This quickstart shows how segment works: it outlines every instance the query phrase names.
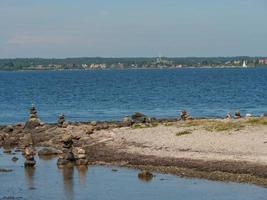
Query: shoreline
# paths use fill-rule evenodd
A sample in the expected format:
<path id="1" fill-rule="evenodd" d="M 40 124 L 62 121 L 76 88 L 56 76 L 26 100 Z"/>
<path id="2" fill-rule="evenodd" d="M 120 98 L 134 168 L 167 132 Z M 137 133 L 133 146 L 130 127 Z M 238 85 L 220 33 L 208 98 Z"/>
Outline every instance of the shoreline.
<path id="1" fill-rule="evenodd" d="M 74 147 L 82 147 L 86 150 L 86 154 L 90 164 L 110 164 L 124 167 L 128 167 L 172 174 L 182 177 L 191 177 L 222 181 L 229 181 L 254 184 L 267 187 L 267 117 L 252 117 L 254 118 L 230 119 L 197 119 L 185 121 L 181 121 L 176 119 L 160 119 L 153 122 L 145 123 L 138 123 L 130 125 L 123 122 L 84 122 L 70 123 L 64 128 L 56 126 L 58 124 L 45 124 L 40 127 L 32 129 L 24 129 L 24 124 L 0 126 L 0 147 L 7 148 L 15 147 L 21 149 L 26 143 L 27 137 L 31 134 L 35 147 L 49 147 L 61 150 L 61 138 L 70 133 L 74 139 Z"/>
<path id="2" fill-rule="evenodd" d="M 14 69 L 6 70 L 1 70 L 0 68 L 0 72 L 47 72 L 52 71 L 50 72 L 57 71 L 55 72 L 66 71 L 101 71 L 120 70 L 162 70 L 167 69 L 171 70 L 176 69 L 180 70 L 183 69 L 238 69 L 263 68 L 267 68 L 267 65 L 260 65 L 256 66 L 248 66 L 244 68 L 243 66 L 196 66 L 178 67 L 154 67 L 148 68 L 150 67 L 129 68 L 114 68 L 96 69 L 86 69 L 78 68 L 68 69 L 31 69 L 13 70 Z"/>

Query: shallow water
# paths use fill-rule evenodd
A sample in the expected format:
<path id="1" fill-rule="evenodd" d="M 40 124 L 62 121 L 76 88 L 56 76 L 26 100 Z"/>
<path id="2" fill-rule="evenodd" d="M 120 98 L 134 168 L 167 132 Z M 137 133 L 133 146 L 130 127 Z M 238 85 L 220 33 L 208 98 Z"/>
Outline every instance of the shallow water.
<path id="1" fill-rule="evenodd" d="M 181 109 L 187 109 L 193 116 L 202 117 L 213 117 L 217 116 L 224 117 L 228 111 L 233 112 L 239 108 L 243 114 L 248 113 L 259 115 L 267 111 L 267 68 L 250 68 L 244 69 L 238 68 L 216 69 L 160 69 L 138 70 L 113 70 L 79 71 L 54 71 L 24 72 L 0 72 L 0 124 L 12 123 L 26 121 L 28 114 L 28 109 L 33 101 L 36 105 L 41 119 L 45 122 L 55 122 L 59 113 L 64 112 L 68 120 L 73 121 L 102 120 L 117 120 L 136 111 L 143 112 L 146 114 L 157 117 L 176 117 Z"/>
<path id="2" fill-rule="evenodd" d="M 0 172 L 0 199 L 5 199 L 5 197 L 12 197 L 19 199 L 33 199 L 37 200 L 50 199 L 64 199 L 68 200 L 75 199 L 82 200 L 86 199 L 101 200 L 147 200 L 182 199 L 191 200 L 195 199 L 202 200 L 261 200 L 266 199 L 267 193 L 267 189 L 265 188 L 247 184 L 227 183 L 197 179 L 181 178 L 171 175 L 157 174 L 151 181 L 145 182 L 137 178 L 137 170 L 114 167 L 92 166 L 81 169 L 76 168 L 58 169 L 56 165 L 56 158 L 47 160 L 37 158 L 37 166 L 33 169 L 24 169 L 23 164 L 23 159 L 18 152 L 16 155 L 20 159 L 16 162 L 11 161 L 13 155 L 9 154 L 4 154 L 0 149 L 0 168 L 5 168 L 12 169 L 12 172 Z M 113 167 L 119 170 L 116 172 L 112 171 Z"/>

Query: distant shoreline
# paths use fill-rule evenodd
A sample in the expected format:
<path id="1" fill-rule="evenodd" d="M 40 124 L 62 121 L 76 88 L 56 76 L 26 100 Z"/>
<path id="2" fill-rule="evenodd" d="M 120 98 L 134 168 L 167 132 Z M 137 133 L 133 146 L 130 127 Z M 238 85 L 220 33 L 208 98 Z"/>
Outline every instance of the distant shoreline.
<path id="1" fill-rule="evenodd" d="M 87 57 L 65 58 L 57 59 L 59 58 L 12 58 L 0 59 L 0 70 L 46 70 L 87 69 L 124 69 L 147 68 L 188 68 L 194 67 L 205 68 L 214 67 L 218 68 L 241 67 L 247 67 L 267 66 L 267 57 L 261 57 L 237 56 L 235 57 L 128 57 L 116 58 L 94 57 Z"/>
<path id="2" fill-rule="evenodd" d="M 0 72 L 35 72 L 54 71 L 58 71 L 56 72 L 65 71 L 105 71 L 116 70 L 120 71 L 127 70 L 167 70 L 165 69 L 172 70 L 193 69 L 246 69 L 263 68 L 267 68 L 267 64 L 265 67 L 265 65 L 263 66 L 249 66 L 245 68 L 241 66 L 224 66 L 212 67 L 208 66 L 198 67 L 183 67 L 179 68 L 169 67 L 155 68 L 157 67 L 146 68 L 142 67 L 144 68 L 115 68 L 97 69 L 32 69 L 14 70 L 1 70 L 0 68 Z"/>

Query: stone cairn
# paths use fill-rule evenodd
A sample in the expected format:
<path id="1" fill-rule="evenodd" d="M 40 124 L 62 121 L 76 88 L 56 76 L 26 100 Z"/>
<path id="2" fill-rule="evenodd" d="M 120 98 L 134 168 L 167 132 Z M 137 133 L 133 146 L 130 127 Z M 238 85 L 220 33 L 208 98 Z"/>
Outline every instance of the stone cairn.
<path id="1" fill-rule="evenodd" d="M 84 149 L 79 147 L 76 147 L 74 151 L 75 159 L 76 159 L 75 164 L 79 166 L 86 166 L 88 163 L 87 156 L 86 158 L 86 153 Z"/>
<path id="2" fill-rule="evenodd" d="M 27 145 L 24 150 L 25 161 L 24 164 L 25 167 L 33 167 L 35 166 L 36 162 L 34 158 L 35 152 L 33 147 L 31 143 L 30 145 Z"/>
<path id="3" fill-rule="evenodd" d="M 25 128 L 32 129 L 33 129 L 41 125 L 41 122 L 39 118 L 38 117 L 36 109 L 34 105 L 33 103 L 30 109 L 29 118 L 25 125 Z"/>
<path id="4" fill-rule="evenodd" d="M 187 113 L 188 112 L 184 110 L 182 111 L 181 111 L 180 115 L 180 119 L 184 121 L 187 120 L 189 120 L 194 119 Z"/>
<path id="5" fill-rule="evenodd" d="M 62 140 L 63 145 L 62 148 L 63 148 L 62 151 L 63 153 L 59 158 L 57 162 L 58 167 L 59 166 L 72 165 L 74 164 L 76 159 L 75 158 L 73 152 L 73 140 L 71 135 L 69 135 L 65 136 Z"/>
<path id="6" fill-rule="evenodd" d="M 58 118 L 58 124 L 57 122 L 58 127 L 63 128 L 65 121 L 65 115 L 62 113 L 61 113 Z"/>
<path id="7" fill-rule="evenodd" d="M 27 167 L 34 167 L 36 163 L 35 158 L 34 160 L 35 151 L 34 146 L 33 148 L 34 143 L 31 133 L 27 133 L 29 134 L 25 135 L 24 140 L 24 149 L 22 153 L 22 156 L 23 154 L 25 159 L 24 164 L 24 166 Z"/>

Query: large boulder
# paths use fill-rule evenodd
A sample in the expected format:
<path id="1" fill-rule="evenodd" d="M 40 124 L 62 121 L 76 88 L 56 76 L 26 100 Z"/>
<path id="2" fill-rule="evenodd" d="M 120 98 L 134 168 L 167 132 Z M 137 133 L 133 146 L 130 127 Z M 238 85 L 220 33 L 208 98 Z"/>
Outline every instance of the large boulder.
<path id="1" fill-rule="evenodd" d="M 135 112 L 131 117 L 132 123 L 146 123 L 148 121 L 148 117 L 145 115 L 139 112 Z"/>

